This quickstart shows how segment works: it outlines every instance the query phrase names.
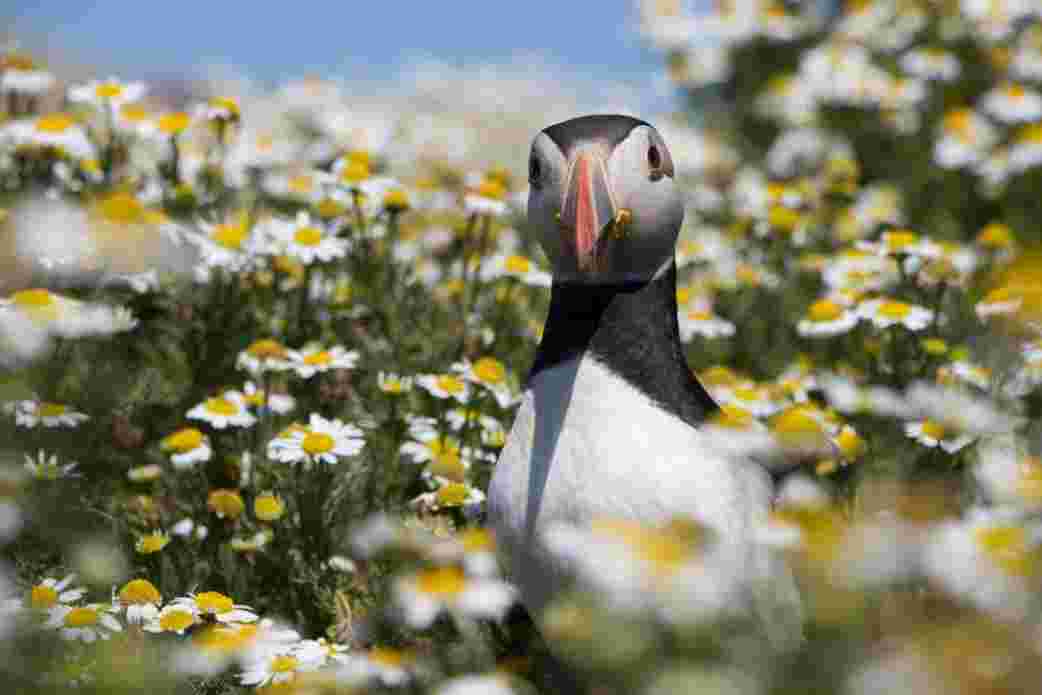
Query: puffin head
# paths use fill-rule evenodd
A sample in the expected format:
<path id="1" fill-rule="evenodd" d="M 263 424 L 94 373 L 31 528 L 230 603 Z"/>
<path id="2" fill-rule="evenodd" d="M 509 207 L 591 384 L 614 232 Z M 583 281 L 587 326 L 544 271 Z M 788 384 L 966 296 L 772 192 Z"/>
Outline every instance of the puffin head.
<path id="1" fill-rule="evenodd" d="M 619 115 L 593 115 L 575 118 L 548 126 L 535 137 L 530 152 L 528 218 L 551 262 L 555 280 L 570 283 L 603 284 L 645 282 L 666 268 L 672 260 L 684 212 L 682 197 L 675 182 L 673 162 L 665 142 L 654 127 L 640 119 Z"/>

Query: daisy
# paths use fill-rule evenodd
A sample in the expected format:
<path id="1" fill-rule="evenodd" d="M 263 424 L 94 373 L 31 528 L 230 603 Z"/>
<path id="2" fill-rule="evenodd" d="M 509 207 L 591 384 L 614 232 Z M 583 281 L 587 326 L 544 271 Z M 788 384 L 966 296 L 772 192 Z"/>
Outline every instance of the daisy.
<path id="1" fill-rule="evenodd" d="M 362 431 L 356 426 L 344 423 L 338 419 L 327 420 L 315 412 L 310 417 L 309 425 L 292 427 L 271 441 L 268 446 L 268 458 L 284 463 L 322 463 L 333 464 L 344 458 L 355 455 L 362 450 L 365 444 Z"/>
<path id="2" fill-rule="evenodd" d="M 1016 133 L 1008 154 L 1008 161 L 1009 169 L 1015 173 L 1021 173 L 1037 167 L 1042 166 L 1042 123 L 1033 123 L 1020 128 Z"/>
<path id="3" fill-rule="evenodd" d="M 464 208 L 467 214 L 485 214 L 495 216 L 504 216 L 508 210 L 506 199 L 507 190 L 498 178 L 484 177 L 482 181 L 476 186 L 468 188 L 464 196 Z"/>
<path id="4" fill-rule="evenodd" d="M 94 159 L 96 155 L 95 149 L 82 126 L 68 113 L 56 112 L 28 120 L 13 121 L 6 126 L 5 130 L 15 144 L 26 147 L 49 148 L 59 151 L 73 160 L 85 160 Z"/>
<path id="5" fill-rule="evenodd" d="M 230 215 L 224 222 L 212 223 L 201 220 L 196 223 L 201 232 L 192 234 L 188 237 L 198 248 L 202 263 L 208 268 L 224 268 L 232 272 L 238 272 L 249 267 L 253 260 L 252 252 L 256 250 L 257 242 L 253 230 L 249 225 L 248 216 L 244 211 Z"/>
<path id="6" fill-rule="evenodd" d="M 434 431 L 413 431 L 411 440 L 402 444 L 399 451 L 412 463 L 426 466 L 425 472 L 444 481 L 462 482 L 470 465 L 468 453 L 464 451 L 458 439 L 440 435 Z"/>
<path id="7" fill-rule="evenodd" d="M 934 160 L 941 168 L 952 169 L 968 167 L 981 161 L 987 152 L 998 139 L 995 129 L 989 122 L 970 108 L 958 108 L 949 111 L 943 116 L 941 134 L 934 146 Z"/>
<path id="8" fill-rule="evenodd" d="M 296 400 L 290 395 L 283 393 L 273 393 L 267 394 L 251 381 L 246 381 L 243 388 L 244 399 L 247 405 L 254 408 L 260 409 L 266 406 L 270 411 L 278 415 L 286 415 L 296 407 Z"/>
<path id="9" fill-rule="evenodd" d="M 950 454 L 954 454 L 974 441 L 975 437 L 954 431 L 939 422 L 932 420 L 922 420 L 905 424 L 905 434 L 924 446 L 931 448 L 940 448 Z"/>
<path id="10" fill-rule="evenodd" d="M 257 658 L 250 660 L 244 665 L 239 677 L 241 684 L 257 687 L 273 686 L 290 683 L 295 679 L 298 673 L 315 670 L 320 665 L 316 662 L 305 659 L 290 646 L 286 646 L 281 649 L 261 655 Z M 305 655 L 312 655 L 312 652 L 306 652 Z"/>
<path id="11" fill-rule="evenodd" d="M 213 452 L 208 437 L 196 428 L 189 427 L 178 430 L 162 439 L 160 443 L 161 450 L 170 455 L 170 459 L 175 470 L 183 470 L 191 468 L 200 463 L 204 463 L 210 460 Z"/>
<path id="12" fill-rule="evenodd" d="M 403 686 L 412 679 L 417 655 L 409 651 L 385 646 L 376 646 L 370 649 L 347 654 L 336 672 L 338 680 L 342 680 L 350 686 L 364 684 L 371 681 L 390 688 Z"/>
<path id="13" fill-rule="evenodd" d="M 488 259 L 482 266 L 481 275 L 483 280 L 488 281 L 506 277 L 514 278 L 529 286 L 538 287 L 550 287 L 552 279 L 551 275 L 537 266 L 532 260 L 525 256 L 513 254 L 498 254 Z"/>
<path id="14" fill-rule="evenodd" d="M 253 509 L 255 518 L 261 521 L 269 522 L 279 520 L 285 513 L 286 506 L 284 501 L 278 496 L 270 492 L 260 493 L 254 500 Z"/>
<path id="15" fill-rule="evenodd" d="M 174 599 L 172 605 L 185 608 L 194 614 L 205 619 L 211 619 L 223 624 L 236 623 L 254 623 L 258 618 L 257 614 L 248 606 L 235 604 L 232 598 L 218 592 L 210 591 L 205 591 Z"/>
<path id="16" fill-rule="evenodd" d="M 347 645 L 331 642 L 324 638 L 303 640 L 293 646 L 293 653 L 303 661 L 321 667 L 333 664 L 344 664 L 349 649 Z"/>
<path id="17" fill-rule="evenodd" d="M 230 390 L 224 392 L 220 395 L 207 399 L 186 412 L 186 418 L 204 421 L 216 429 L 222 430 L 231 427 L 249 428 L 256 422 L 256 418 L 248 409 L 243 395 L 239 391 Z"/>
<path id="18" fill-rule="evenodd" d="M 411 391 L 413 385 L 413 381 L 412 377 L 402 376 L 392 372 L 379 371 L 378 374 L 378 387 L 382 392 L 394 395 L 400 395 Z"/>
<path id="19" fill-rule="evenodd" d="M 159 606 L 162 602 L 162 598 L 158 590 L 152 583 L 145 579 L 136 579 L 130 581 L 121 588 L 113 601 L 124 609 L 127 623 L 131 625 L 149 623 L 157 619 L 159 615 Z"/>
<path id="20" fill-rule="evenodd" d="M 809 307 L 806 315 L 797 323 L 797 333 L 803 337 L 830 337 L 849 332 L 857 323 L 859 318 L 856 312 L 848 310 L 832 299 L 825 298 L 815 302 Z"/>
<path id="21" fill-rule="evenodd" d="M 81 85 L 70 87 L 68 92 L 69 101 L 76 103 L 84 103 L 98 108 L 105 107 L 117 109 L 127 103 L 138 101 L 143 97 L 146 91 L 145 84 L 138 82 L 124 83 L 115 77 L 111 77 L 103 81 L 93 80 Z"/>
<path id="22" fill-rule="evenodd" d="M 32 400 L 24 400 L 5 403 L 3 408 L 6 413 L 15 415 L 16 426 L 32 429 L 39 425 L 45 428 L 77 428 L 81 424 L 89 420 L 89 416 L 71 409 L 68 405 Z"/>
<path id="23" fill-rule="evenodd" d="M 709 339 L 734 336 L 736 328 L 734 324 L 716 315 L 710 310 L 703 308 L 698 308 L 687 311 L 681 311 L 679 315 L 679 329 L 682 342 L 688 342 L 696 335 Z"/>
<path id="24" fill-rule="evenodd" d="M 922 237 L 907 229 L 894 229 L 882 233 L 877 242 L 859 241 L 855 244 L 857 249 L 881 256 L 892 256 L 896 257 L 911 256 L 930 258 L 937 257 L 940 253 L 939 247 L 930 240 Z"/>
<path id="25" fill-rule="evenodd" d="M 516 601 L 516 590 L 509 584 L 498 579 L 467 576 L 460 567 L 451 565 L 432 567 L 398 579 L 394 586 L 395 600 L 406 624 L 415 629 L 427 629 L 442 613 L 449 613 L 468 618 L 499 620 Z"/>
<path id="26" fill-rule="evenodd" d="M 1042 118 L 1042 95 L 1017 83 L 1005 83 L 997 86 L 983 96 L 981 100 L 981 108 L 990 115 L 1004 123 L 1019 123 L 1036 121 Z"/>
<path id="27" fill-rule="evenodd" d="M 261 185 L 265 192 L 275 197 L 287 199 L 306 204 L 314 202 L 320 194 L 325 184 L 332 183 L 333 179 L 329 173 L 315 169 L 292 171 L 276 171 L 266 174 L 262 180 Z"/>
<path id="28" fill-rule="evenodd" d="M 409 502 L 410 507 L 422 513 L 432 513 L 450 509 L 460 509 L 465 518 L 472 520 L 478 519 L 481 515 L 486 497 L 481 490 L 466 483 L 446 480 L 440 484 L 437 490 L 419 495 Z"/>
<path id="29" fill-rule="evenodd" d="M 507 378 L 506 369 L 502 362 L 491 356 L 485 356 L 472 363 L 468 361 L 454 364 L 451 369 L 465 380 L 480 386 L 493 395 L 501 408 L 508 408 L 514 400 Z"/>
<path id="30" fill-rule="evenodd" d="M 52 578 L 46 578 L 31 587 L 28 593 L 26 604 L 28 608 L 39 611 L 49 611 L 56 607 L 63 606 L 70 607 L 74 603 L 80 600 L 86 593 L 86 589 L 82 587 L 70 587 L 76 579 L 76 574 L 70 574 L 60 580 Z"/>
<path id="31" fill-rule="evenodd" d="M 53 75 L 39 66 L 28 54 L 12 51 L 0 56 L 0 91 L 35 96 L 42 94 L 51 88 L 55 80 Z"/>
<path id="32" fill-rule="evenodd" d="M 176 601 L 163 607 L 154 618 L 143 625 L 145 631 L 155 633 L 170 632 L 181 635 L 200 622 L 200 613 L 193 605 Z"/>
<path id="33" fill-rule="evenodd" d="M 209 491 L 207 498 L 207 508 L 215 514 L 218 518 L 222 519 L 235 520 L 242 514 L 245 509 L 245 503 L 238 491 L 233 489 L 222 488 Z"/>
<path id="34" fill-rule="evenodd" d="M 470 389 L 466 381 L 456 376 L 449 374 L 425 374 L 415 377 L 416 384 L 422 388 L 433 397 L 440 399 L 452 398 L 461 403 L 466 403 L 470 396 Z"/>
<path id="35" fill-rule="evenodd" d="M 336 237 L 333 232 L 327 229 L 321 221 L 313 221 L 308 212 L 300 212 L 294 221 L 275 219 L 269 221 L 267 227 L 268 234 L 273 238 L 274 246 L 281 253 L 306 265 L 318 262 L 327 262 L 346 256 L 349 241 Z"/>
<path id="36" fill-rule="evenodd" d="M 290 370 L 289 349 L 274 339 L 260 339 L 252 343 L 237 355 L 236 368 L 247 372 L 254 376 L 258 376 L 266 372 L 276 372 Z"/>
<path id="37" fill-rule="evenodd" d="M 287 358 L 291 369 L 302 378 L 308 379 L 318 373 L 322 373 L 334 369 L 354 369 L 360 354 L 355 350 L 349 351 L 339 344 L 328 349 L 323 349 L 317 346 L 288 351 Z"/>
<path id="38" fill-rule="evenodd" d="M 6 312 L 14 312 L 47 329 L 52 334 L 67 338 L 74 338 L 110 335 L 131 330 L 136 327 L 137 322 L 127 308 L 114 307 L 103 304 L 84 302 L 39 288 L 33 288 L 16 292 L 0 300 L 0 321 Z"/>
<path id="39" fill-rule="evenodd" d="M 115 616 L 119 608 L 109 604 L 89 604 L 84 606 L 57 605 L 51 609 L 45 627 L 57 629 L 61 638 L 72 641 L 76 640 L 91 643 L 100 640 L 107 640 L 115 633 L 123 631 L 123 627 Z"/>
<path id="40" fill-rule="evenodd" d="M 857 315 L 862 319 L 870 322 L 878 328 L 884 329 L 896 325 L 901 325 L 912 331 L 922 330 L 931 324 L 935 314 L 930 310 L 920 306 L 886 298 L 880 298 L 862 302 L 856 309 Z"/>
<path id="41" fill-rule="evenodd" d="M 81 477 L 75 472 L 78 467 L 78 463 L 74 462 L 67 464 L 59 464 L 57 455 L 53 454 L 48 457 L 43 449 L 39 450 L 35 459 L 26 453 L 24 466 L 31 476 L 38 480 L 53 480 L 76 477 Z"/>
<path id="42" fill-rule="evenodd" d="M 950 383 L 953 379 L 965 383 L 970 384 L 982 390 L 988 390 L 992 381 L 992 370 L 965 360 L 956 360 L 946 367 L 939 370 L 937 377 L 939 383 Z"/>

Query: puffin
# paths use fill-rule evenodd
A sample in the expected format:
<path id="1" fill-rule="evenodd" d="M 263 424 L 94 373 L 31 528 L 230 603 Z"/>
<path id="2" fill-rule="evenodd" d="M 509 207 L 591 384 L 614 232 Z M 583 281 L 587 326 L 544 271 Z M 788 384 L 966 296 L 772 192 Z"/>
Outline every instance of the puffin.
<path id="1" fill-rule="evenodd" d="M 543 332 L 513 424 L 492 474 L 488 494 L 488 520 L 495 534 L 502 559 L 528 613 L 535 618 L 569 583 L 568 563 L 551 552 L 544 533 L 556 523 L 583 525 L 602 518 L 622 518 L 658 525 L 678 516 L 692 518 L 714 532 L 710 560 L 730 568 L 740 584 L 735 596 L 748 596 L 749 609 L 757 613 L 755 586 L 785 572 L 753 539 L 770 512 L 774 483 L 770 466 L 716 445 L 708 427 L 720 407 L 689 368 L 680 338 L 677 313 L 675 247 L 684 217 L 684 199 L 668 147 L 655 126 L 625 115 L 586 115 L 550 125 L 535 136 L 529 156 L 528 227 L 537 237 L 552 267 L 551 300 Z"/>

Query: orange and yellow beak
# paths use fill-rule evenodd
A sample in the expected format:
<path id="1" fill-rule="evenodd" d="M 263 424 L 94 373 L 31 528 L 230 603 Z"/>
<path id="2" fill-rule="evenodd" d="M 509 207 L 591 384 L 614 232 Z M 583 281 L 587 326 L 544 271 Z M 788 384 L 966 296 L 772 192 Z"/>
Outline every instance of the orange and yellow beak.
<path id="1" fill-rule="evenodd" d="M 615 220 L 617 211 L 612 190 L 608 180 L 604 158 L 595 152 L 585 151 L 577 155 L 572 167 L 564 198 L 560 221 L 566 247 L 574 252 L 579 270 L 587 271 L 596 269 L 598 241 L 605 228 Z"/>

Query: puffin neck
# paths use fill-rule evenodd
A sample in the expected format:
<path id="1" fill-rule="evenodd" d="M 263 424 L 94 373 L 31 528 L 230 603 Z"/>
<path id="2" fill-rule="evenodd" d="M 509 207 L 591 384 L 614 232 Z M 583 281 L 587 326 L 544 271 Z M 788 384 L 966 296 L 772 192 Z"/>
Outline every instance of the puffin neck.
<path id="1" fill-rule="evenodd" d="M 591 285 L 555 282 L 552 287 L 550 309 L 529 381 L 539 372 L 567 361 L 587 355 L 643 393 L 662 408 L 693 425 L 699 425 L 719 407 L 692 373 L 684 355 L 679 335 L 676 298 L 676 266 L 671 262 L 666 271 L 648 282 L 610 285 Z"/>

